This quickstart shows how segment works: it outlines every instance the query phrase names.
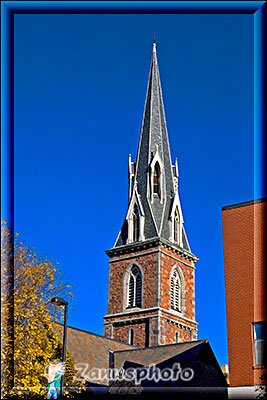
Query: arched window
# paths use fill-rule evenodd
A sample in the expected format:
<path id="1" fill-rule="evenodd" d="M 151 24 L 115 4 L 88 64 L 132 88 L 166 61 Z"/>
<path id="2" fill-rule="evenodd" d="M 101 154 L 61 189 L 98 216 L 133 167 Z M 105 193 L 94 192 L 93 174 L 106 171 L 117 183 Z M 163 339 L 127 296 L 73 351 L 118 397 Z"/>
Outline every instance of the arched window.
<path id="1" fill-rule="evenodd" d="M 174 242 L 178 243 L 179 241 L 179 222 L 180 224 L 179 216 L 178 207 L 176 207 L 174 215 L 173 226 L 173 234 Z"/>
<path id="2" fill-rule="evenodd" d="M 170 290 L 170 301 L 171 309 L 181 312 L 181 284 L 179 275 L 177 270 L 174 270 L 171 277 Z"/>
<path id="3" fill-rule="evenodd" d="M 160 196 L 160 167 L 158 162 L 156 162 L 153 172 L 153 194 Z"/>
<path id="4" fill-rule="evenodd" d="M 135 265 L 134 265 L 131 270 L 129 279 L 128 290 L 128 308 L 135 307 L 141 307 L 142 299 L 142 278 L 140 269 Z"/>
<path id="5" fill-rule="evenodd" d="M 139 214 L 137 205 L 135 204 L 133 212 L 133 241 L 137 241 L 139 240 L 140 230 Z"/>

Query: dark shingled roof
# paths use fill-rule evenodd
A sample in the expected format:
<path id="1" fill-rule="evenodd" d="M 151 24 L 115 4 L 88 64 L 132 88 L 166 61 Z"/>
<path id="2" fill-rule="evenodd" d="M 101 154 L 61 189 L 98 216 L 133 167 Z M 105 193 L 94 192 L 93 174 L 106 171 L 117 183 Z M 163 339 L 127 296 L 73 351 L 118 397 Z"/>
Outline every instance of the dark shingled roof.
<path id="1" fill-rule="evenodd" d="M 89 332 L 78 329 L 68 326 L 67 329 L 67 349 L 70 353 L 76 363 L 85 363 L 89 365 L 89 369 L 94 368 L 102 368 L 109 369 L 109 351 L 115 351 L 129 349 L 134 349 L 137 347 L 112 339 L 108 338 Z M 108 381 L 107 380 L 103 381 L 94 381 L 100 384 L 108 385 Z M 59 325 L 58 327 L 62 336 L 63 330 L 63 326 Z"/>
<path id="2" fill-rule="evenodd" d="M 145 239 L 161 237 L 169 241 L 170 235 L 169 219 L 175 193 L 174 180 L 174 176 L 177 174 L 176 169 L 172 164 L 163 101 L 155 43 L 153 52 L 149 76 L 143 120 L 134 174 L 134 178 L 133 182 L 137 182 L 136 186 L 145 215 L 144 233 Z M 163 169 L 162 178 L 163 185 L 161 194 L 163 201 L 156 197 L 151 202 L 147 192 L 150 185 L 149 178 L 150 165 L 157 151 L 161 160 Z M 125 219 L 114 247 L 122 246 L 126 244 L 128 233 L 128 229 L 127 220 Z M 184 229 L 182 235 L 183 248 L 190 252 L 190 250 Z"/>
<path id="3" fill-rule="evenodd" d="M 144 348 L 130 349 L 119 351 L 114 351 L 114 366 L 118 369 L 122 368 L 126 360 L 127 361 L 137 363 L 144 365 L 149 366 L 153 364 L 158 364 L 178 354 L 180 354 L 190 349 L 195 349 L 196 353 L 200 349 L 199 344 L 208 342 L 205 340 L 200 340 L 196 341 L 185 342 L 168 345 L 164 345 Z"/>
<path id="4" fill-rule="evenodd" d="M 155 347 L 146 349 L 138 349 L 130 351 L 121 351 L 114 354 L 117 364 L 122 363 L 123 370 L 134 369 L 144 367 L 148 368 L 152 365 L 162 371 L 167 368 L 175 370 L 182 370 L 191 369 L 192 373 L 190 379 L 183 379 L 183 375 L 179 375 L 175 380 L 169 379 L 167 382 L 161 379 L 157 380 L 146 378 L 139 383 L 142 388 L 151 387 L 171 387 L 175 388 L 184 387 L 192 388 L 209 387 L 216 387 L 223 390 L 220 391 L 223 398 L 227 398 L 227 383 L 222 371 L 210 346 L 208 340 L 195 341 Z M 112 392 L 119 393 L 122 386 L 125 382 L 115 378 L 112 387 Z M 120 366 L 115 364 L 117 368 Z"/>
<path id="5" fill-rule="evenodd" d="M 154 365 L 161 369 L 172 366 L 175 362 L 179 362 L 183 368 L 190 367 L 194 369 L 195 373 L 194 380 L 190 382 L 189 386 L 226 386 L 226 382 L 219 365 L 211 348 L 207 340 L 200 340 L 160 346 L 141 348 L 72 327 L 67 327 L 67 348 L 75 362 L 88 365 L 87 370 L 84 371 L 84 378 L 86 379 L 86 375 L 95 368 L 106 369 L 110 368 L 110 351 L 113 351 L 114 370 L 126 369 L 136 364 L 136 366 L 149 366 Z M 110 382 L 106 379 L 102 380 L 87 380 L 90 383 L 108 386 Z M 62 339 L 63 325 L 57 325 L 57 329 Z M 132 383 L 121 382 L 119 386 L 125 386 L 133 387 Z M 141 387 L 146 386 L 151 384 L 144 381 Z M 118 385 L 116 378 L 113 383 L 113 387 Z M 163 385 L 159 381 L 158 386 Z M 178 383 L 173 383 L 176 387 Z M 183 382 L 182 386 L 187 386 Z M 115 387 L 114 392 L 116 393 Z"/>

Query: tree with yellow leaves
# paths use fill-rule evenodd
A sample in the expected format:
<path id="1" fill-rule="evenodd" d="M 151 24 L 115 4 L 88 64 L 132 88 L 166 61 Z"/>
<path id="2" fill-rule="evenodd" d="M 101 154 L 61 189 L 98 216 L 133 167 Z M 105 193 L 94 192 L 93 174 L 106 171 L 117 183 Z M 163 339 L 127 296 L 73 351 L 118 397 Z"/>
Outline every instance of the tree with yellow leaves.
<path id="1" fill-rule="evenodd" d="M 14 379 L 15 393 L 20 395 L 26 392 L 45 396 L 47 392 L 47 380 L 45 376 L 45 369 L 51 361 L 61 358 L 61 338 L 54 333 L 59 330 L 54 325 L 62 320 L 62 308 L 53 306 L 50 302 L 51 298 L 60 295 L 67 300 L 73 295 L 69 291 L 70 286 L 63 284 L 61 273 L 56 263 L 45 256 L 38 255 L 34 250 L 20 241 L 17 234 L 13 236 L 4 220 L 1 224 L 1 256 L 2 260 L 1 279 L 2 292 L 1 297 L 2 306 L 1 310 L 2 374 L 2 392 L 5 396 L 5 387 L 10 375 L 14 372 Z M 67 362 L 66 369 L 73 372 L 66 374 L 65 382 L 70 384 L 74 373 L 73 361 L 67 352 Z M 14 265 L 14 281 L 13 288 L 10 287 L 8 273 L 10 263 Z M 9 353 L 13 355 L 14 366 L 13 372 L 8 361 Z M 10 328 L 14 322 L 14 347 L 12 351 L 12 337 Z M 12 313 L 8 312 L 12 307 L 12 303 L 14 308 L 14 321 L 12 319 Z"/>

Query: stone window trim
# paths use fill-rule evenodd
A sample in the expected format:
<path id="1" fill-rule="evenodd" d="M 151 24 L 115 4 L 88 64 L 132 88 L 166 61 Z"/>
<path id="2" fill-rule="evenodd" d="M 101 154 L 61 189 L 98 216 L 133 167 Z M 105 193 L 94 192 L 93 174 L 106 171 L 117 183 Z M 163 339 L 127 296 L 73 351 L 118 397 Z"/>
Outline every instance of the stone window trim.
<path id="1" fill-rule="evenodd" d="M 139 268 L 141 275 L 141 307 L 132 307 L 130 308 L 131 311 L 143 309 L 143 300 L 144 280 L 144 274 L 143 269 L 140 264 L 136 261 L 132 261 L 127 267 L 125 270 L 122 278 L 123 292 L 122 312 L 128 310 L 129 310 L 128 306 L 128 302 L 129 286 L 132 268 L 135 266 Z"/>
<path id="2" fill-rule="evenodd" d="M 170 300 L 171 308 L 177 311 L 181 312 L 181 284 L 179 275 L 176 269 L 175 269 L 170 279 L 171 279 L 170 292 Z"/>
<path id="3" fill-rule="evenodd" d="M 139 240 L 140 232 L 140 224 L 139 211 L 137 206 L 135 203 L 132 216 L 133 222 L 133 228 L 132 226 L 133 232 L 133 237 L 132 237 L 134 242 L 135 242 Z"/>
<path id="4" fill-rule="evenodd" d="M 150 199 L 151 203 L 153 203 L 154 197 L 159 197 L 161 205 L 163 202 L 163 183 L 164 167 L 160 156 L 159 154 L 158 147 L 156 144 L 156 151 L 150 164 Z M 154 193 L 154 176 L 158 167 L 159 170 L 157 175 L 158 177 L 158 193 Z"/>
<path id="5" fill-rule="evenodd" d="M 170 273 L 169 300 L 169 310 L 176 314 L 178 316 L 182 316 L 182 318 L 185 314 L 185 281 L 183 273 L 181 267 L 177 264 L 175 264 L 172 268 Z M 180 311 L 173 309 L 171 305 L 171 285 L 172 277 L 175 272 L 179 273 L 178 274 L 179 279 L 180 283 Z"/>
<path id="6" fill-rule="evenodd" d="M 128 308 L 133 308 L 138 307 L 138 309 L 141 305 L 142 297 L 142 278 L 140 269 L 135 265 L 134 264 L 130 272 L 130 278 L 128 284 L 127 309 Z"/>
<path id="7" fill-rule="evenodd" d="M 128 225 L 128 235 L 126 243 L 128 244 L 131 243 L 138 241 L 145 241 L 144 232 L 145 216 L 143 208 L 141 202 L 140 196 L 137 192 L 136 185 L 135 183 L 133 191 L 133 194 L 130 201 L 128 211 L 126 217 L 126 218 Z M 134 220 L 136 217 L 140 219 L 138 221 L 139 231 L 139 235 L 138 240 L 135 240 L 134 233 L 134 225 Z"/>
<path id="8" fill-rule="evenodd" d="M 169 240 L 174 243 L 176 243 L 181 247 L 183 247 L 182 235 L 183 225 L 184 222 L 183 219 L 181 207 L 178 195 L 178 193 L 175 193 L 169 221 L 170 235 Z M 177 232 L 177 238 L 175 238 L 175 229 L 174 224 L 176 223 L 178 225 L 176 226 Z"/>
<path id="9" fill-rule="evenodd" d="M 159 162 L 156 162 L 155 167 L 153 171 L 153 195 L 155 195 L 161 197 L 160 186 L 160 182 L 161 178 L 160 176 L 161 172 L 160 167 L 158 163 Z"/>

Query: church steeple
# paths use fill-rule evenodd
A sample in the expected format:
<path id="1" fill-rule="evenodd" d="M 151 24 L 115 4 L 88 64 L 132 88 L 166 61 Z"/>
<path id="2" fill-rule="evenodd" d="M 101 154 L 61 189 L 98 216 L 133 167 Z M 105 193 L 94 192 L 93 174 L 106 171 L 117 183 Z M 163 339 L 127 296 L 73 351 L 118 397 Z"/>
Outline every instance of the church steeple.
<path id="1" fill-rule="evenodd" d="M 183 226 L 183 219 L 179 197 L 177 192 L 178 184 L 178 170 L 177 163 L 172 165 L 163 101 L 157 57 L 156 48 L 156 43 L 154 42 L 144 111 L 140 138 L 136 163 L 132 162 L 130 156 L 129 161 L 129 202 L 128 211 L 122 228 L 114 247 L 118 247 L 135 241 L 133 231 L 133 211 L 135 204 L 139 211 L 140 225 L 140 233 L 138 238 L 140 241 L 156 237 L 161 237 L 174 243 L 190 252 L 190 250 Z M 175 224 L 174 220 L 175 210 L 178 210 L 179 217 L 177 221 L 179 234 L 175 240 L 174 236 Z"/>
<path id="2" fill-rule="evenodd" d="M 161 89 L 155 42 L 154 43 L 141 132 L 136 163 L 129 157 L 129 201 L 126 217 L 114 247 L 105 252 L 109 257 L 109 281 L 107 314 L 104 318 L 104 336 L 143 347 L 170 344 L 179 341 L 189 341 L 197 338 L 197 324 L 195 320 L 195 264 L 197 257 L 191 253 L 183 226 L 183 219 L 178 192 L 178 162 L 172 165 Z"/>

